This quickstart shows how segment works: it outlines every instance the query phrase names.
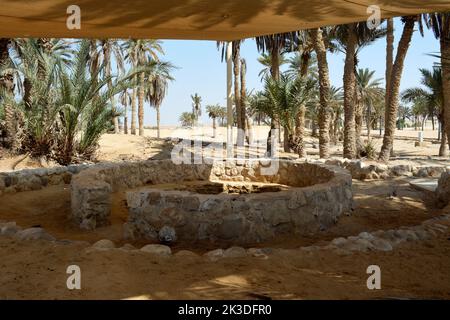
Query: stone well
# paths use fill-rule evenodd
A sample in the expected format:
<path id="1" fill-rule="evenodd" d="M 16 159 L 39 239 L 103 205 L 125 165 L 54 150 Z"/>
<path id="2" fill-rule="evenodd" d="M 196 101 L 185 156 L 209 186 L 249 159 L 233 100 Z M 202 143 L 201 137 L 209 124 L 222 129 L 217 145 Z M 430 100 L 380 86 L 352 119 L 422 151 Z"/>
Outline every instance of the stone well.
<path id="1" fill-rule="evenodd" d="M 336 223 L 341 214 L 350 210 L 352 206 L 351 175 L 345 170 L 334 166 L 281 160 L 277 171 L 270 175 L 263 175 L 265 166 L 259 161 L 222 161 L 211 164 L 191 165 L 176 165 L 169 160 L 132 163 L 112 164 L 85 170 L 72 178 L 72 219 L 83 228 L 92 229 L 109 223 L 112 192 L 125 191 L 129 213 L 128 221 L 124 226 L 124 234 L 125 238 L 156 240 L 159 230 L 165 226 L 173 227 L 177 234 L 178 240 L 191 242 L 196 240 L 225 241 L 242 244 L 265 241 L 283 234 L 311 234 L 327 228 Z"/>

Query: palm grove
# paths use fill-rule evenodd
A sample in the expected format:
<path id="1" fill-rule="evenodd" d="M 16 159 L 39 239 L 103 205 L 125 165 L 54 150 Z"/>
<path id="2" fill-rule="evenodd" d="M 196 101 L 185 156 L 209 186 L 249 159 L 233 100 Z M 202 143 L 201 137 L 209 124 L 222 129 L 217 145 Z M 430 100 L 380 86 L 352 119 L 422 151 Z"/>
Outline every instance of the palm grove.
<path id="1" fill-rule="evenodd" d="M 11 39 L 1 38 L 0 43 L 0 146 L 8 149 L 13 153 L 23 153 L 34 157 L 51 159 L 63 165 L 93 159 L 101 135 L 107 131 L 128 133 L 128 112 L 131 107 L 131 134 L 144 134 L 144 101 L 148 101 L 159 113 L 159 109 L 166 94 L 168 83 L 172 78 L 170 73 L 174 67 L 170 63 L 161 61 L 158 56 L 163 54 L 161 43 L 155 40 L 132 40 L 120 41 L 111 39 L 70 41 L 62 39 Z"/>
<path id="2" fill-rule="evenodd" d="M 369 28 L 366 22 L 356 23 L 281 34 L 257 37 L 256 44 L 262 56 L 257 60 L 264 66 L 259 75 L 264 85 L 263 91 L 248 92 L 245 84 L 246 62 L 240 56 L 241 41 L 233 41 L 232 52 L 234 87 L 233 93 L 234 105 L 234 124 L 239 129 L 236 144 L 240 146 L 252 140 L 251 119 L 259 124 L 264 123 L 271 127 L 267 142 L 267 153 L 271 151 L 271 134 L 278 131 L 278 138 L 286 152 L 295 151 L 301 158 L 306 156 L 304 139 L 306 122 L 311 123 L 312 135 L 319 137 L 319 152 L 321 158 L 328 158 L 330 154 L 330 144 L 336 144 L 339 139 L 343 141 L 343 157 L 352 159 L 364 156 L 377 157 L 376 152 L 370 138 L 373 130 L 384 131 L 383 143 L 378 156 L 379 160 L 387 161 L 393 153 L 395 129 L 403 127 L 406 118 L 413 119 L 416 126 L 419 119 L 431 119 L 434 125 L 436 118 L 439 124 L 441 145 L 439 156 L 448 155 L 448 136 L 450 132 L 450 64 L 450 13 L 435 13 L 415 16 L 401 17 L 402 31 L 394 57 L 394 19 L 387 19 L 377 28 Z M 400 92 L 400 84 L 406 56 L 415 30 L 419 30 L 423 37 L 423 28 L 429 28 L 440 42 L 441 51 L 438 57 L 442 61 L 430 70 L 422 70 L 421 87 Z M 373 43 L 382 39 L 386 41 L 386 64 L 385 87 L 382 86 L 382 79 L 376 79 L 372 70 L 359 68 L 358 54 Z M 345 57 L 343 87 L 337 88 L 330 85 L 327 53 L 341 52 Z M 183 124 L 194 125 L 195 114 L 185 112 L 180 119 Z M 215 112 L 208 112 L 209 116 L 215 120 L 219 111 L 217 107 Z M 367 143 L 362 141 L 363 127 L 367 130 Z M 219 43 L 223 59 L 225 48 L 224 43 Z M 281 65 L 287 65 L 286 72 L 280 72 Z M 282 127 L 283 137 L 279 135 Z"/>
<path id="3" fill-rule="evenodd" d="M 237 145 L 241 146 L 253 140 L 251 120 L 269 125 L 271 129 L 267 138 L 267 151 L 270 152 L 274 132 L 286 151 L 292 151 L 305 158 L 305 127 L 309 122 L 314 136 L 318 136 L 320 158 L 330 157 L 330 145 L 343 140 L 343 157 L 352 159 L 364 156 L 376 156 L 370 141 L 371 130 L 384 129 L 383 143 L 378 158 L 387 162 L 394 150 L 394 132 L 407 117 L 415 119 L 437 119 L 442 134 L 440 155 L 446 155 L 450 131 L 450 13 L 435 13 L 415 16 L 401 17 L 402 31 L 394 56 L 394 26 L 392 18 L 384 21 L 382 26 L 370 30 L 365 22 L 257 37 L 256 44 L 262 55 L 259 61 L 264 67 L 260 74 L 265 88 L 257 92 L 249 92 L 246 86 L 246 61 L 240 55 L 241 41 L 233 41 L 232 48 L 234 91 L 234 122 L 238 129 Z M 3 39 L 0 43 L 0 126 L 2 146 L 14 152 L 53 159 L 62 165 L 93 158 L 101 134 L 109 131 L 144 135 L 144 104 L 147 100 L 156 110 L 159 137 L 160 106 L 167 92 L 173 65 L 158 58 L 164 53 L 158 40 L 84 40 L 73 43 L 59 39 Z M 414 31 L 418 29 L 423 34 L 423 28 L 429 28 L 440 43 L 440 63 L 431 70 L 422 70 L 421 86 L 400 92 L 400 84 L 405 61 Z M 375 41 L 386 41 L 386 65 L 385 86 L 381 87 L 382 79 L 374 79 L 374 71 L 358 68 L 358 54 Z M 343 88 L 335 88 L 330 84 L 327 54 L 341 51 L 345 56 Z M 192 126 L 198 124 L 202 108 L 202 98 L 197 93 L 192 95 L 192 112 L 183 113 L 180 118 L 183 125 Z M 216 128 L 218 120 L 222 125 L 226 116 L 225 108 L 210 104 L 205 110 Z M 365 125 L 369 142 L 364 143 L 361 137 Z M 279 71 L 283 64 L 289 65 L 285 72 Z M 127 116 L 131 109 L 131 122 Z M 288 59 L 286 53 L 294 53 Z M 217 45 L 224 48 L 223 43 Z"/>

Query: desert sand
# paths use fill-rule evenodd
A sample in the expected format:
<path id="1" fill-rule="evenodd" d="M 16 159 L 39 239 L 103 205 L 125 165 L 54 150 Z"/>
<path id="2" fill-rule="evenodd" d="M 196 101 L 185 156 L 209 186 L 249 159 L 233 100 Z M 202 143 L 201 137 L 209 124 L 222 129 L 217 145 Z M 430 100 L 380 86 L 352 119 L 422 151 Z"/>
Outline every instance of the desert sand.
<path id="1" fill-rule="evenodd" d="M 450 298 L 450 230 L 424 241 L 404 243 L 391 252 L 356 252 L 351 255 L 341 255 L 327 251 L 300 251 L 300 247 L 325 244 L 335 238 L 356 235 L 364 231 L 395 229 L 405 226 L 415 226 L 432 217 L 450 213 L 450 206 L 443 210 L 435 208 L 426 194 L 409 186 L 409 178 L 397 178 L 392 180 L 363 182 L 354 180 L 353 185 L 355 208 L 351 215 L 342 217 L 336 226 L 328 230 L 310 237 L 283 237 L 270 242 L 251 245 L 255 247 L 272 248 L 273 252 L 267 259 L 252 257 L 228 259 L 213 262 L 201 257 L 206 251 L 225 246 L 220 243 L 190 243 L 175 244 L 172 248 L 174 256 L 165 258 L 157 257 L 138 251 L 127 252 L 117 249 L 107 251 L 89 250 L 90 244 L 105 238 L 113 240 L 118 248 L 127 242 L 139 248 L 148 242 L 129 242 L 122 241 L 122 224 L 126 221 L 127 211 L 123 193 L 115 194 L 111 225 L 92 232 L 80 231 L 67 223 L 67 214 L 70 209 L 70 197 L 69 186 L 54 186 L 40 190 L 0 196 L 0 221 L 15 221 L 23 228 L 40 226 L 61 241 L 55 243 L 44 241 L 17 241 L 12 238 L 0 237 L 0 299 L 382 299 Z M 164 141 L 151 138 L 157 135 L 155 130 L 146 130 L 146 137 L 123 135 L 104 135 L 100 142 L 98 161 L 115 161 L 147 159 L 164 153 Z M 432 163 L 446 161 L 436 157 L 439 145 L 428 142 L 424 147 L 414 147 L 414 140 L 418 132 L 402 131 L 403 139 L 396 140 L 395 145 L 398 161 Z M 81 267 L 82 290 L 69 291 L 66 286 L 66 268 L 73 263 Z M 368 290 L 366 284 L 368 276 L 366 272 L 367 266 L 376 264 L 382 268 L 382 290 Z M 20 158 L 5 156 L 0 161 L 0 171 L 10 171 Z M 15 169 L 40 167 L 44 165 L 35 160 L 25 159 Z M 308 152 L 313 159 L 317 154 L 316 139 L 308 137 Z M 190 250 L 196 254 L 188 257 L 176 255 L 180 250 Z M 176 130 L 176 136 L 191 136 L 192 130 Z M 171 129 L 163 128 L 162 138 L 175 135 Z M 398 196 L 389 198 L 389 192 L 394 185 Z M 222 140 L 226 132 L 222 127 L 216 141 Z M 264 139 L 266 133 L 263 127 L 257 139 Z M 212 130 L 207 129 L 205 135 L 209 141 Z M 333 148 L 336 154 L 343 148 L 339 145 Z M 425 136 L 431 138 L 435 132 L 426 132 Z M 197 138 L 203 135 L 195 133 Z M 382 144 L 376 137 L 376 143 Z"/>

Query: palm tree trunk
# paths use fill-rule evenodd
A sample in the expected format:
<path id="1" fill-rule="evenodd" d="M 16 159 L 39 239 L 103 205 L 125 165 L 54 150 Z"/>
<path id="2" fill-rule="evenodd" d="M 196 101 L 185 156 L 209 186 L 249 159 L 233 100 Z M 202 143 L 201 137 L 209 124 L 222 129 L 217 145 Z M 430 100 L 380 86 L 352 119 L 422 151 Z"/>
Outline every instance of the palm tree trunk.
<path id="1" fill-rule="evenodd" d="M 109 46 L 104 44 L 104 40 L 103 43 L 103 54 L 105 61 L 105 77 L 108 78 L 111 76 L 111 53 L 109 49 Z M 110 99 L 111 104 L 111 108 L 114 115 L 113 119 L 114 129 L 114 133 L 117 134 L 119 133 L 119 124 L 118 117 L 116 114 L 116 109 L 115 98 L 113 95 Z M 112 81 L 110 78 L 107 82 L 108 90 L 111 90 L 112 86 Z"/>
<path id="2" fill-rule="evenodd" d="M 306 154 L 304 142 L 304 137 L 305 117 L 306 109 L 304 105 L 301 105 L 295 118 L 294 139 L 294 148 L 300 158 L 306 157 Z M 308 51 L 303 51 L 301 57 L 301 63 L 299 72 L 301 77 L 305 79 L 308 74 L 309 62 L 312 54 Z"/>
<path id="3" fill-rule="evenodd" d="M 334 118 L 333 133 L 333 135 L 335 142 L 336 145 L 339 139 L 339 114 L 336 114 Z"/>
<path id="4" fill-rule="evenodd" d="M 248 142 L 249 139 L 248 136 L 248 128 L 246 118 L 247 120 L 246 103 L 246 93 L 247 95 L 246 88 L 246 61 L 243 59 L 241 59 L 240 81 L 241 86 L 240 97 L 240 108 L 241 110 L 240 117 L 238 120 L 242 129 L 244 136 L 244 141 L 246 137 Z"/>
<path id="5" fill-rule="evenodd" d="M 249 145 L 252 145 L 254 140 L 253 133 L 253 127 L 251 122 L 249 118 L 249 117 L 246 116 L 245 122 L 246 120 L 246 126 L 248 142 Z"/>
<path id="6" fill-rule="evenodd" d="M 304 78 L 305 77 L 309 74 L 308 73 L 309 62 L 311 58 L 311 53 L 307 51 L 303 51 L 301 56 L 300 75 L 300 76 Z"/>
<path id="7" fill-rule="evenodd" d="M 139 136 L 144 136 L 144 93 L 145 95 L 144 88 L 145 75 L 142 71 L 139 76 L 140 78 L 138 92 L 138 118 Z"/>
<path id="8" fill-rule="evenodd" d="M 382 133 L 382 127 L 383 123 L 382 120 L 382 116 L 380 116 L 379 119 L 379 134 L 381 137 Z"/>
<path id="9" fill-rule="evenodd" d="M 216 138 L 216 117 L 213 117 L 213 137 L 211 138 Z"/>
<path id="10" fill-rule="evenodd" d="M 160 107 L 161 106 L 157 105 L 154 107 L 156 108 L 157 120 L 157 138 L 160 138 L 161 137 L 160 130 Z"/>
<path id="11" fill-rule="evenodd" d="M 344 137 L 343 154 L 344 158 L 354 159 L 356 156 L 356 147 L 355 124 L 355 109 L 356 75 L 354 71 L 355 69 L 355 55 L 357 43 L 357 36 L 355 26 L 355 24 L 350 24 L 348 28 L 347 45 L 343 79 L 344 87 Z"/>
<path id="12" fill-rule="evenodd" d="M 284 126 L 283 129 L 283 146 L 284 152 L 290 152 L 290 132 L 288 127 L 286 126 Z"/>
<path id="13" fill-rule="evenodd" d="M 280 79 L 280 60 L 279 62 L 280 49 L 277 42 L 276 43 L 275 39 L 271 49 L 271 70 L 270 68 L 272 78 L 277 81 Z M 278 139 L 278 143 L 281 143 L 281 125 L 280 120 L 276 116 L 274 120 L 275 124 L 275 128 L 278 132 L 277 131 Z"/>
<path id="14" fill-rule="evenodd" d="M 318 28 L 311 31 L 318 62 L 319 74 L 320 93 L 319 122 L 319 150 L 320 158 L 329 158 L 330 154 L 329 145 L 330 141 L 329 132 L 330 115 L 328 109 L 328 104 L 330 87 L 329 72 L 327 58 L 327 53 L 323 38 L 322 30 Z"/>
<path id="15" fill-rule="evenodd" d="M 386 66 L 385 77 L 386 81 L 385 98 L 385 123 L 388 118 L 389 108 L 388 108 L 391 89 L 391 82 L 392 72 L 394 61 L 394 22 L 392 18 L 387 20 L 387 28 L 386 43 L 387 41 L 386 50 Z M 391 147 L 390 154 L 393 155 L 393 144 Z"/>
<path id="16" fill-rule="evenodd" d="M 304 135 L 305 119 L 306 109 L 304 105 L 301 105 L 295 119 L 295 139 L 294 146 L 295 150 L 300 158 L 304 158 L 306 157 L 306 153 L 304 139 Z"/>
<path id="17" fill-rule="evenodd" d="M 359 90 L 355 90 L 355 139 L 356 145 L 357 155 L 360 155 L 363 148 L 363 145 L 361 137 L 362 132 L 363 118 L 363 108 Z"/>
<path id="18" fill-rule="evenodd" d="M 129 99 L 125 98 L 124 109 L 124 115 L 123 119 L 124 127 L 124 134 L 128 134 L 128 100 Z M 128 95 L 128 92 L 127 93 Z"/>
<path id="19" fill-rule="evenodd" d="M 442 137 L 439 152 L 439 156 L 442 157 L 448 157 L 449 155 L 449 148 L 447 144 L 448 144 L 447 140 L 447 136 L 444 131 L 443 133 L 442 131 Z"/>
<path id="20" fill-rule="evenodd" d="M 132 90 L 131 109 L 131 126 L 130 130 L 132 135 L 136 135 L 136 116 L 137 118 L 136 109 L 136 101 L 137 95 L 136 88 L 133 88 Z"/>
<path id="21" fill-rule="evenodd" d="M 405 23 L 403 32 L 398 46 L 396 59 L 392 69 L 390 84 L 389 102 L 387 106 L 388 112 L 386 113 L 387 117 L 385 121 L 385 131 L 383 141 L 383 145 L 380 152 L 379 159 L 383 161 L 388 161 L 390 157 L 392 148 L 396 126 L 396 120 L 398 109 L 400 84 L 404 65 L 404 61 L 411 41 L 415 23 L 417 17 L 407 17 Z"/>
<path id="22" fill-rule="evenodd" d="M 444 128 L 443 132 L 445 132 L 447 136 L 447 142 L 450 148 L 450 62 L 449 64 L 450 58 L 450 38 L 446 38 L 442 35 L 443 39 L 441 41 L 441 53 L 442 75 L 443 95 L 444 99 L 443 104 L 443 128 Z"/>
<path id="23" fill-rule="evenodd" d="M 240 45 L 239 41 L 233 41 L 233 58 L 234 90 L 234 95 L 236 111 L 237 136 L 236 142 L 237 146 L 244 146 L 245 136 L 244 128 L 242 125 L 241 119 L 242 115 L 240 91 L 240 71 L 241 67 L 240 54 Z"/>
<path id="24" fill-rule="evenodd" d="M 312 132 L 312 137 L 318 138 L 318 134 L 317 129 L 318 131 L 317 124 L 317 120 L 315 119 L 313 119 L 311 120 L 312 124 L 311 122 Z"/>

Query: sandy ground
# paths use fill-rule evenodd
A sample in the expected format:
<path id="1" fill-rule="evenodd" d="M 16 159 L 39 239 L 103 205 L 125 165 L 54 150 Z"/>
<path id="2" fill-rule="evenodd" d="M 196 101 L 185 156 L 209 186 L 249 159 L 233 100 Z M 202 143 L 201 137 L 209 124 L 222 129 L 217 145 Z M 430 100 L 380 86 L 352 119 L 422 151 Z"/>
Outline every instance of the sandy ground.
<path id="1" fill-rule="evenodd" d="M 349 256 L 340 256 L 328 251 L 308 252 L 297 250 L 279 251 L 268 259 L 248 258 L 231 259 L 210 262 L 200 256 L 208 250 L 226 246 L 220 243 L 178 243 L 172 249 L 174 253 L 184 249 L 194 251 L 199 257 L 183 257 L 157 258 L 142 252 L 125 252 L 120 250 L 89 252 L 86 248 L 95 241 L 106 238 L 113 240 L 118 246 L 122 245 L 122 225 L 128 219 L 124 193 L 116 193 L 113 198 L 112 225 L 92 232 L 82 232 L 68 223 L 66 218 L 70 208 L 70 186 L 54 186 L 42 190 L 2 195 L 0 199 L 0 221 L 15 221 L 23 228 L 40 226 L 59 239 L 71 239 L 63 243 L 52 243 L 40 241 L 18 242 L 10 238 L 0 237 L 0 299 L 366 299 L 389 298 L 425 298 L 450 299 L 450 231 L 431 240 L 403 244 L 391 252 L 356 253 Z M 408 186 L 409 179 L 362 182 L 354 180 L 355 209 L 352 215 L 342 217 L 336 226 L 317 235 L 306 237 L 281 237 L 271 242 L 252 245 L 258 247 L 294 249 L 315 244 L 325 244 L 336 237 L 356 235 L 363 231 L 384 230 L 414 225 L 445 212 L 434 208 L 427 195 Z M 103 135 L 98 155 L 98 161 L 140 160 L 167 155 L 163 141 L 155 139 L 156 130 L 146 130 L 146 137 L 126 135 Z M 429 142 L 423 147 L 413 147 L 417 132 L 406 130 L 396 133 L 403 137 L 395 141 L 395 148 L 398 158 L 392 162 L 412 162 L 428 164 L 449 161 L 436 157 L 440 145 Z M 178 137 L 217 142 L 226 140 L 226 129 L 220 128 L 216 139 L 211 139 L 212 129 L 198 130 L 163 128 L 162 137 Z M 73 264 L 80 265 L 82 272 L 82 291 L 69 291 L 66 287 L 66 268 Z M 374 264 L 380 266 L 382 271 L 382 290 L 370 291 L 366 288 L 367 267 Z M 11 171 L 20 158 L 0 154 L 0 171 Z M 16 166 L 16 170 L 55 165 L 30 159 L 26 159 Z M 307 137 L 307 149 L 311 158 L 317 157 L 318 139 Z M 258 141 L 264 142 L 268 128 L 260 127 L 255 130 Z M 399 196 L 390 201 L 387 197 L 394 187 Z M 332 147 L 336 156 L 342 151 L 342 145 Z M 437 132 L 425 132 L 425 137 L 432 138 Z M 381 140 L 375 137 L 375 144 L 381 147 Z M 147 243 L 134 242 L 137 248 Z"/>
<path id="2" fill-rule="evenodd" d="M 202 258 L 183 258 L 174 256 L 169 258 L 157 258 L 141 252 L 124 252 L 120 250 L 105 252 L 89 252 L 84 249 L 90 244 L 82 242 L 63 245 L 38 241 L 18 243 L 11 239 L 0 237 L 0 299 L 128 299 L 266 299 L 342 299 L 405 298 L 450 298 L 450 231 L 432 240 L 404 244 L 390 252 L 357 253 L 350 256 L 339 256 L 330 252 L 281 251 L 266 260 L 255 258 L 221 260 L 217 262 L 210 262 Z M 316 236 L 297 238 L 291 236 L 258 245 L 264 247 L 293 249 L 313 244 L 325 244 L 334 237 L 356 235 L 360 232 L 416 225 L 443 212 L 432 207 L 426 200 L 426 195 L 409 187 L 406 179 L 366 183 L 354 182 L 356 208 L 351 216 L 341 218 L 336 226 Z M 69 207 L 69 194 L 65 188 L 54 187 L 43 190 L 3 196 L 0 211 L 0 220 L 15 221 L 23 227 L 40 225 L 60 239 L 82 240 L 90 243 L 106 237 L 114 240 L 121 245 L 121 225 L 126 218 L 117 195 L 113 213 L 113 224 L 91 233 L 80 232 L 66 224 L 65 216 Z M 72 264 L 80 265 L 82 272 L 82 291 L 69 291 L 65 284 L 67 279 L 66 268 Z M 367 267 L 374 264 L 379 265 L 382 271 L 382 290 L 373 292 L 366 288 Z M 185 243 L 172 248 L 175 253 L 182 249 L 189 249 L 200 255 L 209 249 L 216 248 L 221 244 Z M 386 192 L 395 186 L 399 197 L 388 201 Z M 145 243 L 133 243 L 138 247 Z"/>

